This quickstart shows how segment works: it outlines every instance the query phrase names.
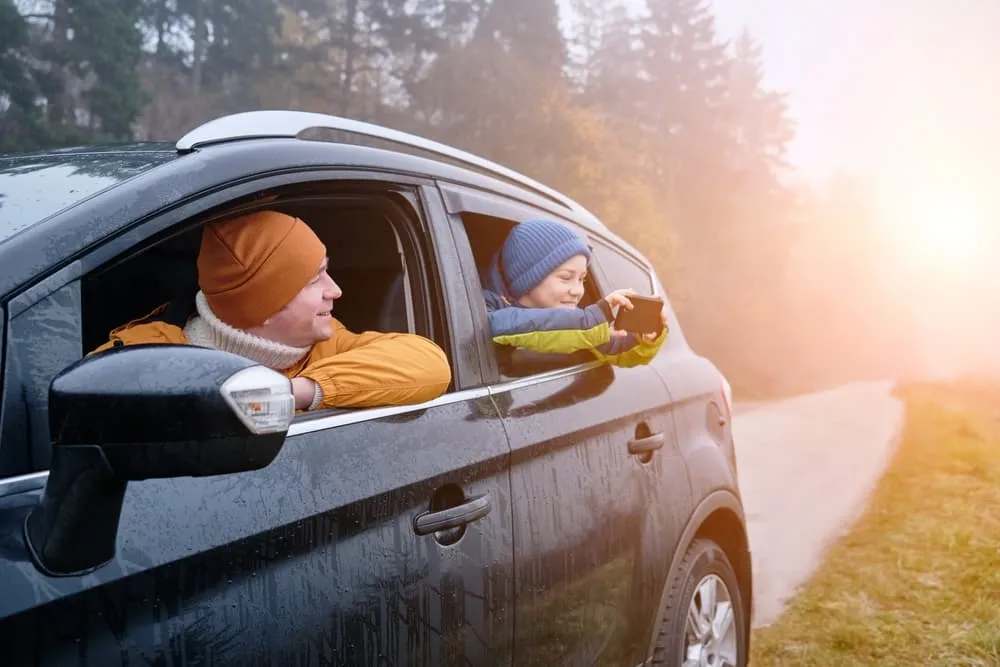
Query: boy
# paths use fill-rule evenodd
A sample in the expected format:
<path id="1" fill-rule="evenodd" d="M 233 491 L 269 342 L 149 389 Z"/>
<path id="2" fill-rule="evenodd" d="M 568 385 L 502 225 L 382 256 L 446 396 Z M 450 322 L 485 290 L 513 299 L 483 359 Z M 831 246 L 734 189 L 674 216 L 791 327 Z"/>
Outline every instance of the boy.
<path id="1" fill-rule="evenodd" d="M 585 308 L 577 307 L 584 294 L 584 281 L 591 252 L 584 239 L 568 226 L 552 220 L 534 220 L 518 224 L 510 232 L 483 276 L 484 294 L 488 312 L 492 339 L 496 344 L 522 348 L 537 352 L 569 354 L 581 350 L 590 350 L 595 357 L 624 368 L 649 363 L 661 347 L 667 335 L 666 312 L 661 313 L 663 326 L 660 332 L 641 336 L 611 329 L 617 308 L 633 308 L 629 295 L 636 293 L 631 289 L 620 289 L 612 292 L 596 303 Z"/>

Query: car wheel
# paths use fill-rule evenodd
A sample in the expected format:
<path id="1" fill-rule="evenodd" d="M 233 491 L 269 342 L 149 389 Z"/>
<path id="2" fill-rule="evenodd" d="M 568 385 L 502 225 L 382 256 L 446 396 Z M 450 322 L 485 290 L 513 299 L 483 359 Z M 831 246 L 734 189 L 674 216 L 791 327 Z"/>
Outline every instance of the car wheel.
<path id="1" fill-rule="evenodd" d="M 745 615 L 736 574 L 724 551 L 711 539 L 698 539 L 689 547 L 675 575 L 668 585 L 664 609 L 652 657 L 652 664 L 673 667 L 745 667 L 747 661 L 745 639 L 748 620 Z"/>

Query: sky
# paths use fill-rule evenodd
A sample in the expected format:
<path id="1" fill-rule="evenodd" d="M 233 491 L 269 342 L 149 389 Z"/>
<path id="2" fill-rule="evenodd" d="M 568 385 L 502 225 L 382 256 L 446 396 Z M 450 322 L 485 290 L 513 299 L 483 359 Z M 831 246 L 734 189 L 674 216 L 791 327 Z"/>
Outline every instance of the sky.
<path id="1" fill-rule="evenodd" d="M 948 370 L 995 366 L 1000 374 L 1000 350 L 995 343 L 1000 327 L 1000 209 L 1000 100 L 1000 0 L 712 0 L 717 29 L 722 38 L 735 37 L 745 26 L 762 45 L 767 87 L 785 92 L 798 133 L 789 151 L 798 178 L 820 188 L 838 171 L 848 171 L 861 179 L 873 196 L 886 242 L 883 271 L 894 281 L 899 303 L 913 304 L 929 364 Z M 623 0 L 640 12 L 645 0 Z"/>
<path id="2" fill-rule="evenodd" d="M 989 174 L 1000 172 L 1000 85 L 991 63 L 1000 60 L 995 31 L 1000 25 L 1000 2 L 991 0 L 713 0 L 719 35 L 732 38 L 745 26 L 763 44 L 767 85 L 788 94 L 791 115 L 797 124 L 797 138 L 790 148 L 790 157 L 802 177 L 819 185 L 836 171 L 846 169 L 866 177 L 890 208 L 899 206 L 915 188 L 927 193 L 941 191 L 943 198 L 983 197 L 992 187 Z M 643 0 L 625 0 L 639 11 L 645 7 Z"/>
<path id="3" fill-rule="evenodd" d="M 792 160 L 807 179 L 818 184 L 840 168 L 861 175 L 871 188 L 898 256 L 907 256 L 925 268 L 916 282 L 901 286 L 898 296 L 917 304 L 927 366 L 945 372 L 1000 365 L 995 339 L 1000 323 L 1000 275 L 995 258 L 1000 249 L 1000 197 L 995 182 L 1000 171 L 1000 44 L 1000 1 L 991 0 L 714 0 L 718 28 L 723 35 L 736 35 L 744 25 L 763 43 L 767 85 L 787 92 L 798 135 L 790 150 Z"/>
<path id="4" fill-rule="evenodd" d="M 991 64 L 991 45 L 1000 21 L 1000 3 L 975 0 L 784 0 L 714 0 L 720 33 L 732 35 L 745 24 L 763 44 L 769 85 L 789 93 L 791 111 L 798 124 L 798 137 L 792 151 L 795 162 L 810 174 L 821 176 L 841 167 L 865 171 L 882 183 L 893 183 L 892 171 L 910 174 L 926 159 L 941 166 L 918 168 L 934 177 L 941 171 L 961 169 L 965 162 L 977 158 L 984 141 L 998 142 L 996 122 L 1000 96 Z M 1000 55 L 1000 49 L 993 47 L 992 55 Z"/>

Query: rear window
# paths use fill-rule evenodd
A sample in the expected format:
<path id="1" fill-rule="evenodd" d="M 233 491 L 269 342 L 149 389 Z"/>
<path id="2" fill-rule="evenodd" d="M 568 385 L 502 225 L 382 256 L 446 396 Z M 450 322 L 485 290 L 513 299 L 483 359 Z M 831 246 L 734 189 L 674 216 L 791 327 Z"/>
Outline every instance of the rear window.
<path id="1" fill-rule="evenodd" d="M 176 157 L 175 152 L 156 152 L 90 153 L 53 153 L 36 156 L 0 157 L 0 242 L 29 227 L 93 195 Z"/>

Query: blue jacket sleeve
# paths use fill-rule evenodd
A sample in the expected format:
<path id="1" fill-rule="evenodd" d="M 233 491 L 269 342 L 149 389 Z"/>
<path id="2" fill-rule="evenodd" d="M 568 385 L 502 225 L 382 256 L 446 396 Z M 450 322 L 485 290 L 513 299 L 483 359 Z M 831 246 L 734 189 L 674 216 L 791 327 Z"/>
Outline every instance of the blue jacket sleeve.
<path id="1" fill-rule="evenodd" d="M 610 340 L 610 309 L 603 300 L 586 308 L 526 308 L 504 304 L 497 295 L 487 292 L 486 297 L 492 339 L 495 343 L 545 353 L 571 353 L 584 349 L 594 349 Z"/>

